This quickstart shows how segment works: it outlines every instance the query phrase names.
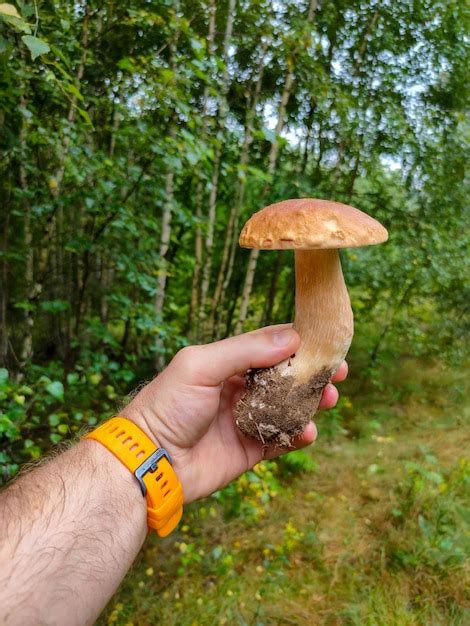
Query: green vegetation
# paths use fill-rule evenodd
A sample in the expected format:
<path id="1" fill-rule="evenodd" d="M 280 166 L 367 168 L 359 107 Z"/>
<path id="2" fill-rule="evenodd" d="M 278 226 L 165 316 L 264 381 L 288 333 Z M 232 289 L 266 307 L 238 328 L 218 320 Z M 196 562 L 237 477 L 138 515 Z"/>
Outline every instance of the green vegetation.
<path id="1" fill-rule="evenodd" d="M 356 333 L 349 357 L 352 374 L 339 407 L 319 418 L 321 438 L 312 451 L 262 465 L 208 501 L 191 507 L 178 534 L 162 543 L 152 538 L 104 619 L 115 623 L 236 624 L 466 624 L 464 567 L 469 544 L 465 512 L 466 451 L 469 439 L 463 377 L 469 303 L 465 169 L 468 147 L 468 11 L 461 0 L 434 1 L 198 0 L 31 2 L 0 3 L 0 482 L 10 480 L 20 465 L 114 412 L 133 387 L 155 375 L 181 346 L 293 318 L 293 264 L 288 252 L 254 255 L 237 247 L 238 232 L 245 219 L 262 206 L 287 197 L 320 197 L 348 202 L 376 217 L 390 230 L 390 241 L 382 246 L 343 251 L 342 262 L 356 317 Z"/>
<path id="2" fill-rule="evenodd" d="M 107 624 L 152 624 L 161 621 L 182 626 L 223 624 L 262 625 L 314 624 L 371 626 L 462 625 L 468 623 L 470 524 L 468 513 L 470 476 L 468 407 L 462 407 L 464 376 L 429 366 L 421 371 L 420 362 L 401 363 L 407 373 L 414 371 L 414 391 L 409 390 L 393 401 L 392 394 L 377 392 L 364 397 L 354 395 L 355 382 L 347 383 L 351 394 L 343 396 L 339 411 L 344 416 L 341 432 L 320 438 L 309 452 L 297 452 L 279 462 L 264 462 L 213 498 L 189 507 L 179 531 L 163 542 L 152 537 L 100 623 Z M 318 418 L 320 434 L 328 430 L 329 412 Z"/>

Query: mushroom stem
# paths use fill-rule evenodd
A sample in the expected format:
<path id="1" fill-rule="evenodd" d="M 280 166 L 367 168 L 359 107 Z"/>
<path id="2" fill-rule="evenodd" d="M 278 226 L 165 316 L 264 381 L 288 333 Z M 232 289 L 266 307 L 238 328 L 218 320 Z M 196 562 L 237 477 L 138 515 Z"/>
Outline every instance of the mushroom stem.
<path id="1" fill-rule="evenodd" d="M 296 289 L 296 312 L 294 326 L 301 338 L 301 344 L 294 359 L 287 360 L 278 366 L 282 374 L 294 376 L 297 385 L 309 382 L 315 374 L 327 374 L 329 378 L 337 369 L 346 355 L 352 340 L 353 332 L 353 317 L 348 292 L 344 281 L 338 249 L 326 249 L 324 250 L 295 250 Z"/>
<path id="2" fill-rule="evenodd" d="M 237 425 L 244 434 L 260 439 L 263 443 L 274 442 L 288 447 L 295 436 L 299 435 L 317 410 L 323 389 L 346 355 L 353 336 L 353 317 L 348 294 L 343 277 L 339 255 L 336 249 L 319 250 L 295 250 L 296 270 L 296 313 L 294 326 L 301 338 L 301 344 L 296 354 L 277 365 L 268 369 L 251 370 L 246 374 L 247 389 L 236 409 Z"/>

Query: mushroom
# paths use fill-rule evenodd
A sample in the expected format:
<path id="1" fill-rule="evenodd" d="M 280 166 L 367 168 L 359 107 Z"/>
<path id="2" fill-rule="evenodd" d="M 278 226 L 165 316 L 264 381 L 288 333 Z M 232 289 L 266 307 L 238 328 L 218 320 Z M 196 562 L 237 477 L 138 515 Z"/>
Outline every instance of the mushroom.
<path id="1" fill-rule="evenodd" d="M 266 250 L 273 249 L 295 249 L 296 290 L 294 327 L 301 337 L 301 344 L 295 355 L 270 368 L 249 370 L 246 376 L 246 390 L 236 408 L 236 424 L 245 435 L 261 440 L 265 444 L 272 443 L 289 447 L 293 438 L 300 434 L 317 410 L 323 390 L 347 354 L 353 335 L 353 316 L 348 293 L 343 277 L 338 249 L 381 243 L 388 239 L 387 230 L 377 221 L 356 208 L 337 202 L 307 198 L 287 200 L 273 204 L 254 214 L 246 223 L 238 240 L 242 247 Z"/>

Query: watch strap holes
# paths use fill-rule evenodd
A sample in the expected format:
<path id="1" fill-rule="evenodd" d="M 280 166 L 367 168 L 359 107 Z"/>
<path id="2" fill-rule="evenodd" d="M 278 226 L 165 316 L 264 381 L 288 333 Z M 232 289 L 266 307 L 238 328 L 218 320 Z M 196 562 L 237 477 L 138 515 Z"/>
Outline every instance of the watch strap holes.
<path id="1" fill-rule="evenodd" d="M 123 435 L 126 433 L 124 432 L 126 431 L 122 430 L 119 432 L 120 433 L 116 435 L 117 440 L 118 439 Z"/>
<path id="2" fill-rule="evenodd" d="M 122 442 L 122 445 L 126 445 L 127 443 L 132 441 L 132 437 L 130 436 L 126 437 Z"/>

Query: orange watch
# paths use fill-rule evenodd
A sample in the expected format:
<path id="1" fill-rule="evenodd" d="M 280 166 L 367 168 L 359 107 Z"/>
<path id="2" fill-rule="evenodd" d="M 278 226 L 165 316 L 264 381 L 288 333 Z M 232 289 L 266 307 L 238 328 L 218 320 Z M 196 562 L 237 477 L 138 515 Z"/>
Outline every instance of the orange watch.
<path id="1" fill-rule="evenodd" d="M 182 517 L 184 496 L 181 484 L 171 465 L 171 458 L 164 448 L 158 448 L 144 432 L 134 423 L 124 417 L 114 417 L 86 435 L 83 439 L 91 439 L 97 441 L 103 445 L 115 456 L 133 473 L 139 484 L 143 495 L 147 501 L 147 522 L 150 529 L 155 529 L 159 536 L 164 537 L 173 531 Z"/>

